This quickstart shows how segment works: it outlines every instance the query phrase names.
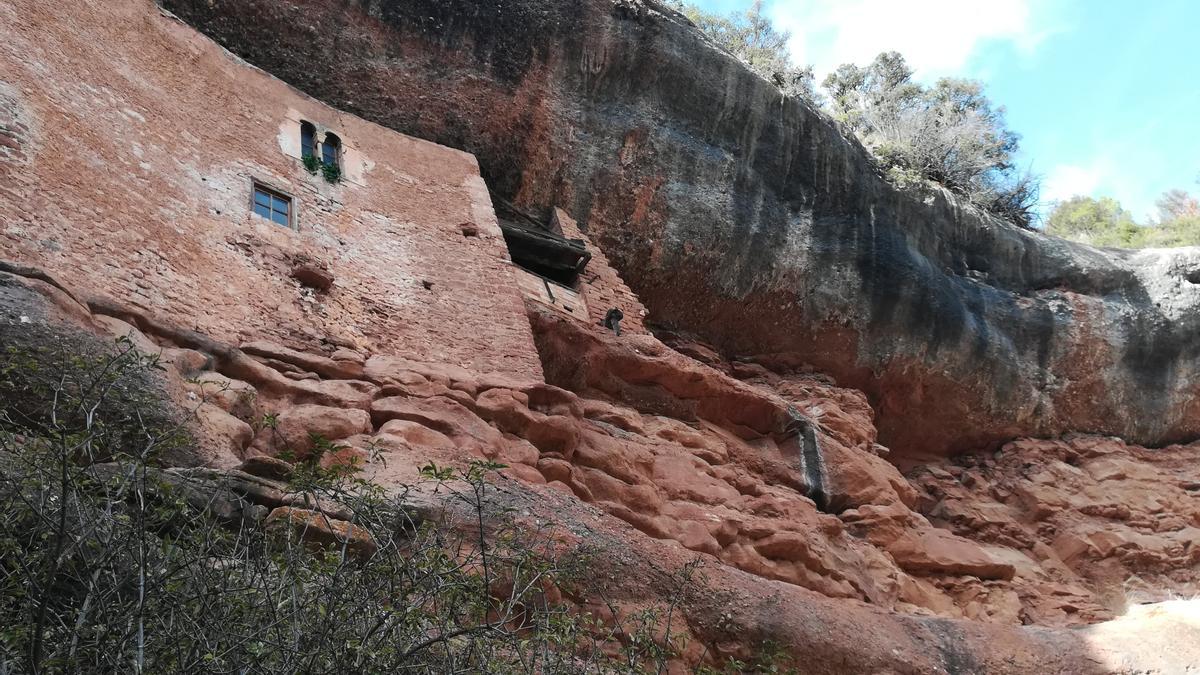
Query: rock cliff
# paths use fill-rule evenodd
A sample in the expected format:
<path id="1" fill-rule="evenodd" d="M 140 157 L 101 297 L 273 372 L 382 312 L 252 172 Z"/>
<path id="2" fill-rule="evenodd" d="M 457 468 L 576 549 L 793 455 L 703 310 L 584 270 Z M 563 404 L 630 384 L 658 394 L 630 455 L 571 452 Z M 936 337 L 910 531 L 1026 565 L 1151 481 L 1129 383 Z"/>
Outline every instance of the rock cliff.
<path id="1" fill-rule="evenodd" d="M 487 457 L 507 464 L 497 482 L 500 512 L 518 514 L 529 527 L 552 527 L 565 547 L 587 549 L 605 602 L 589 595 L 573 600 L 600 618 L 649 606 L 672 605 L 688 645 L 672 661 L 679 672 L 732 659 L 755 660 L 769 644 L 812 660 L 804 672 L 1023 673 L 1171 672 L 1200 658 L 1190 646 L 1199 633 L 1186 602 L 1141 608 L 1136 603 L 1170 601 L 1200 590 L 1200 517 L 1195 444 L 1155 452 L 1090 435 L 1059 441 L 1017 441 L 999 451 L 926 465 L 905 476 L 883 458 L 863 395 L 816 376 L 780 375 L 755 364 L 724 362 L 703 344 L 679 344 L 677 352 L 647 334 L 617 339 L 531 301 L 528 310 L 549 383 L 378 354 L 333 358 L 264 342 L 229 345 L 132 308 L 83 297 L 40 269 L 8 265 L 0 273 L 0 338 L 20 349 L 79 330 L 123 339 L 160 359 L 167 389 L 179 403 L 198 443 L 162 475 L 219 518 L 236 521 L 250 513 L 319 541 L 345 541 L 354 555 L 370 555 L 372 543 L 331 504 L 314 506 L 274 479 L 291 470 L 281 456 L 304 461 L 318 436 L 328 443 L 321 466 L 354 466 L 361 476 L 388 488 L 416 484 L 422 462 L 451 465 L 467 457 Z M 699 559 L 705 566 L 680 597 L 669 596 L 673 576 Z M 820 461 L 817 482 L 804 463 Z"/>
<path id="2" fill-rule="evenodd" d="M 164 387 L 195 439 L 154 470 L 224 522 L 252 518 L 370 557 L 373 540 L 334 505 L 300 499 L 284 485 L 292 461 L 345 469 L 383 489 L 407 495 L 427 462 L 450 467 L 485 458 L 506 465 L 493 481 L 504 515 L 590 556 L 595 585 L 562 601 L 609 624 L 649 607 L 669 610 L 688 646 L 671 652 L 673 673 L 754 660 L 774 645 L 813 673 L 1172 673 L 1200 662 L 1195 604 L 1175 600 L 1200 591 L 1200 443 L 1180 444 L 1200 427 L 1194 384 L 1200 252 L 1187 250 L 1128 253 L 1090 249 L 1017 229 L 960 205 L 944 192 L 900 193 L 882 179 L 863 150 L 819 114 L 784 99 L 664 8 L 638 0 L 399 1 L 161 0 L 248 59 L 326 100 L 325 106 L 237 59 L 147 0 L 83 0 L 65 9 L 19 0 L 0 7 L 0 159 L 0 266 L 0 345 L 25 350 L 85 334 L 77 353 L 118 339 L 158 358 Z M 510 212 L 550 216 L 590 262 L 570 289 L 512 265 L 501 226 Z M 340 133 L 354 179 L 332 184 L 304 170 L 301 122 L 312 120 Z M 289 228 L 249 211 L 263 181 L 298 206 Z M 469 154 L 382 129 L 340 109 L 477 154 L 492 200 Z M 704 568 L 679 596 L 664 589 L 699 561 Z M 612 305 L 624 309 L 623 334 L 602 323 Z"/>
<path id="3" fill-rule="evenodd" d="M 529 210 L 565 206 L 603 248 L 660 325 L 698 334 L 726 353 L 780 367 L 810 366 L 866 392 L 878 415 L 880 438 L 901 455 L 940 454 L 989 447 L 1018 436 L 1080 431 L 1107 433 L 1152 446 L 1196 437 L 1200 429 L 1195 363 L 1200 343 L 1200 252 L 1097 250 L 1017 228 L 959 203 L 943 191 L 901 192 L 886 183 L 863 149 L 826 118 L 778 91 L 706 41 L 684 18 L 651 0 L 521 0 L 486 4 L 468 0 L 363 0 L 343 4 L 318 0 L 162 0 L 162 4 L 246 59 L 331 104 L 402 131 L 474 152 L 493 191 Z"/>

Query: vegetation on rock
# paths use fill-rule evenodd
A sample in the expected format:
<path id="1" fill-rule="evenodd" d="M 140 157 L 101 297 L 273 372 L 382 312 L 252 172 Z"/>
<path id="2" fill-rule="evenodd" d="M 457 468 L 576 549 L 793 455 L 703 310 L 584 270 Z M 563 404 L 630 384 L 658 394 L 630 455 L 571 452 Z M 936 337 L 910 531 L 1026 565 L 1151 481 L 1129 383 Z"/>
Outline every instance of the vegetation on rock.
<path id="1" fill-rule="evenodd" d="M 787 46 L 791 36 L 789 32 L 777 30 L 763 11 L 763 0 L 755 0 L 744 13 L 725 15 L 705 11 L 694 5 L 680 0 L 673 0 L 670 4 L 684 14 L 718 44 L 740 59 L 754 71 L 780 88 L 783 94 L 814 102 L 820 99 L 815 87 L 814 71 L 811 66 L 798 66 L 792 62 Z"/>
<path id="2" fill-rule="evenodd" d="M 1046 221 L 1046 231 L 1057 236 L 1093 245 L 1127 248 L 1146 248 L 1200 245 L 1200 201 L 1185 191 L 1176 189 L 1164 193 L 1158 201 L 1158 217 L 1145 224 L 1139 224 L 1128 210 L 1124 209 L 1117 200 L 1106 197 L 1098 199 L 1085 196 L 1076 196 L 1057 204 Z"/>
<path id="3" fill-rule="evenodd" d="M 1003 107 L 994 105 L 984 94 L 981 83 L 959 78 L 940 78 L 931 88 L 913 81 L 913 72 L 898 52 L 882 53 L 864 69 L 849 63 L 841 65 L 822 82 L 830 97 L 829 109 L 835 118 L 849 127 L 887 168 L 894 181 L 931 180 L 961 194 L 978 206 L 1026 227 L 1031 224 L 1039 193 L 1037 179 L 1027 171 L 1020 170 L 1013 162 L 1020 137 L 1006 127 Z"/>
<path id="4" fill-rule="evenodd" d="M 842 64 L 821 83 L 829 98 L 817 94 L 812 67 L 793 64 L 787 46 L 791 34 L 776 30 L 763 12 L 763 0 L 756 0 L 745 13 L 727 16 L 706 12 L 689 3 L 678 0 L 672 3 L 710 37 L 764 78 L 776 84 L 785 95 L 797 97 L 823 109 L 853 132 L 885 167 L 891 180 L 902 186 L 929 180 L 960 194 L 979 207 L 1026 227 L 1032 225 L 1039 194 L 1039 180 L 1029 172 L 1022 170 L 1013 162 L 1020 137 L 1006 126 L 1003 107 L 994 105 L 984 94 L 981 82 L 958 78 L 942 78 L 929 88 L 913 80 L 913 72 L 898 52 L 883 52 L 869 65 Z"/>
<path id="5" fill-rule="evenodd" d="M 297 493 L 317 510 L 280 507 L 270 513 L 244 486 L 255 477 L 198 469 L 163 469 L 158 462 L 166 451 L 192 441 L 156 386 L 157 361 L 126 343 L 91 358 L 52 348 L 10 347 L 0 359 L 0 672 L 244 672 L 249 663 L 257 673 L 410 672 L 593 672 L 659 670 L 678 648 L 670 633 L 670 619 L 651 609 L 605 625 L 564 598 L 577 597 L 587 556 L 560 554 L 554 536 L 520 526 L 504 508 L 492 503 L 488 474 L 496 466 L 477 462 L 460 471 L 430 471 L 445 510 L 425 513 L 406 504 L 407 489 L 392 495 L 343 471 L 327 471 L 312 463 L 300 465 L 287 484 L 267 482 L 266 494 Z"/>

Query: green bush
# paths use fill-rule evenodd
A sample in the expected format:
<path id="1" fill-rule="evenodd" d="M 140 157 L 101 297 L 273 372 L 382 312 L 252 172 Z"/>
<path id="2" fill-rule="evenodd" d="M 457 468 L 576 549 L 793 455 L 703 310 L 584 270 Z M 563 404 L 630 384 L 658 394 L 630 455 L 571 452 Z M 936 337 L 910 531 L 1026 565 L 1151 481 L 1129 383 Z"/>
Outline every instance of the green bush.
<path id="1" fill-rule="evenodd" d="M 1097 246 L 1126 248 L 1133 249 L 1200 245 L 1200 204 L 1186 192 L 1174 190 L 1166 192 L 1159 201 L 1159 219 L 1145 224 L 1136 223 L 1132 213 L 1122 207 L 1118 201 L 1109 197 L 1095 198 L 1084 196 L 1076 196 L 1056 204 L 1046 223 L 1046 232 L 1068 239 Z"/>
<path id="2" fill-rule="evenodd" d="M 320 171 L 323 164 L 320 158 L 312 154 L 307 154 L 302 159 L 303 166 L 308 173 L 315 175 Z"/>
<path id="3" fill-rule="evenodd" d="M 688 0 L 668 0 L 668 4 L 686 15 L 707 36 L 785 94 L 803 100 L 839 121 L 862 142 L 900 187 L 927 182 L 937 183 L 963 196 L 976 206 L 1026 227 L 1033 225 L 1041 180 L 1014 163 L 1020 137 L 1006 126 L 1003 109 L 985 96 L 980 82 L 956 78 L 942 78 L 930 87 L 917 82 L 903 56 L 895 52 L 882 52 L 866 67 L 843 63 L 821 82 L 825 95 L 816 90 L 813 67 L 793 63 L 789 50 L 790 33 L 776 29 L 766 13 L 762 0 L 752 1 L 745 12 L 725 14 L 703 10 Z"/>
<path id="4" fill-rule="evenodd" d="M 321 171 L 324 178 L 327 182 L 336 183 L 341 180 L 342 174 L 340 167 L 334 163 L 325 163 L 321 165 Z"/>
<path id="5" fill-rule="evenodd" d="M 655 632 L 662 617 L 650 610 L 617 625 L 604 625 L 563 598 L 582 597 L 586 554 L 562 555 L 551 533 L 520 526 L 508 512 L 492 503 L 488 476 L 498 465 L 474 462 L 456 471 L 430 465 L 425 472 L 442 506 L 419 512 L 408 504 L 409 490 L 390 494 L 343 471 L 323 471 L 314 462 L 301 466 L 288 489 L 311 497 L 310 503 L 334 504 L 352 524 L 370 533 L 378 550 L 366 557 L 353 555 L 346 545 L 321 548 L 264 528 L 262 507 L 250 507 L 222 485 L 189 482 L 191 474 L 158 467 L 163 452 L 191 441 L 178 417 L 165 412 L 153 374 L 158 365 L 124 341 L 114 352 L 91 358 L 9 349 L 0 368 L 0 600 L 0 673 L 117 672 L 127 673 L 660 672 L 679 645 L 669 637 L 673 606 L 666 608 L 667 638 Z"/>

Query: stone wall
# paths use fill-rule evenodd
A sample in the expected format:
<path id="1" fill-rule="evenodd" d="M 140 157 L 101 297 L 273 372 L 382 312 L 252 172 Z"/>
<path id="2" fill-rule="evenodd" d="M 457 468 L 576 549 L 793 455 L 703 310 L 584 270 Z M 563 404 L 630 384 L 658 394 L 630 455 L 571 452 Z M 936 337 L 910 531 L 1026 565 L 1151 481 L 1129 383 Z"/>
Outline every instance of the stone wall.
<path id="1" fill-rule="evenodd" d="M 518 267 L 515 271 L 517 275 L 518 284 L 524 294 L 528 298 L 557 309 L 581 321 L 589 321 L 588 305 L 583 294 L 531 272 Z"/>
<path id="2" fill-rule="evenodd" d="M 647 333 L 644 323 L 647 311 L 637 296 L 625 283 L 604 254 L 580 229 L 576 221 L 560 208 L 554 208 L 552 215 L 552 226 L 560 231 L 566 238 L 583 240 L 592 257 L 579 279 L 581 294 L 586 298 L 589 321 L 593 324 L 602 324 L 608 311 L 615 308 L 621 311 L 623 315 L 620 325 L 622 332 Z"/>
<path id="3" fill-rule="evenodd" d="M 363 353 L 402 353 L 412 359 L 540 378 L 541 368 L 487 189 L 472 155 L 399 134 L 322 104 L 244 62 L 146 0 L 82 0 L 68 10 L 36 0 L 14 0 L 0 10 L 0 230 L 0 258 L 41 266 L 84 293 L 112 298 L 181 327 L 197 329 L 234 345 L 264 339 L 309 351 L 351 349 Z M 341 137 L 343 179 L 335 184 L 305 171 L 299 156 L 301 119 Z M 251 212 L 252 180 L 292 196 L 293 228 L 278 225 Z M 307 286 L 293 278 L 300 267 L 318 278 Z"/>

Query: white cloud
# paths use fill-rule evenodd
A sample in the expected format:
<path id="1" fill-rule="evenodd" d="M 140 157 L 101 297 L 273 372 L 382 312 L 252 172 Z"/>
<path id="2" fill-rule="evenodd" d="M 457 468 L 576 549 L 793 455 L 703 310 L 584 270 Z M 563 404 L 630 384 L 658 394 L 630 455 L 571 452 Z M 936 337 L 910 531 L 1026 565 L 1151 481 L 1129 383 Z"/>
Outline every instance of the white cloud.
<path id="1" fill-rule="evenodd" d="M 1100 154 L 1080 163 L 1066 163 L 1057 165 L 1045 174 L 1041 189 L 1041 202 L 1044 215 L 1048 215 L 1056 202 L 1068 199 L 1074 196 L 1113 197 L 1140 222 L 1148 222 L 1156 213 L 1155 202 L 1162 189 L 1162 180 L 1156 176 L 1148 176 L 1131 168 L 1142 164 L 1138 162 L 1117 162 L 1114 158 L 1120 155 Z"/>
<path id="2" fill-rule="evenodd" d="M 1107 168 L 1100 163 L 1087 166 L 1068 164 L 1058 165 L 1046 174 L 1042 187 L 1041 195 L 1043 203 L 1050 203 L 1068 199 L 1076 195 L 1093 196 L 1101 186 L 1107 182 L 1108 172 Z"/>
<path id="3" fill-rule="evenodd" d="M 819 77 L 848 62 L 864 65 L 882 51 L 898 50 L 922 79 L 949 74 L 961 74 L 971 57 L 983 44 L 994 41 L 1008 42 L 1024 53 L 1030 53 L 1049 32 L 1033 15 L 1034 0 L 773 0 L 768 9 L 777 26 L 792 33 L 791 53 L 797 62 L 814 65 Z"/>

